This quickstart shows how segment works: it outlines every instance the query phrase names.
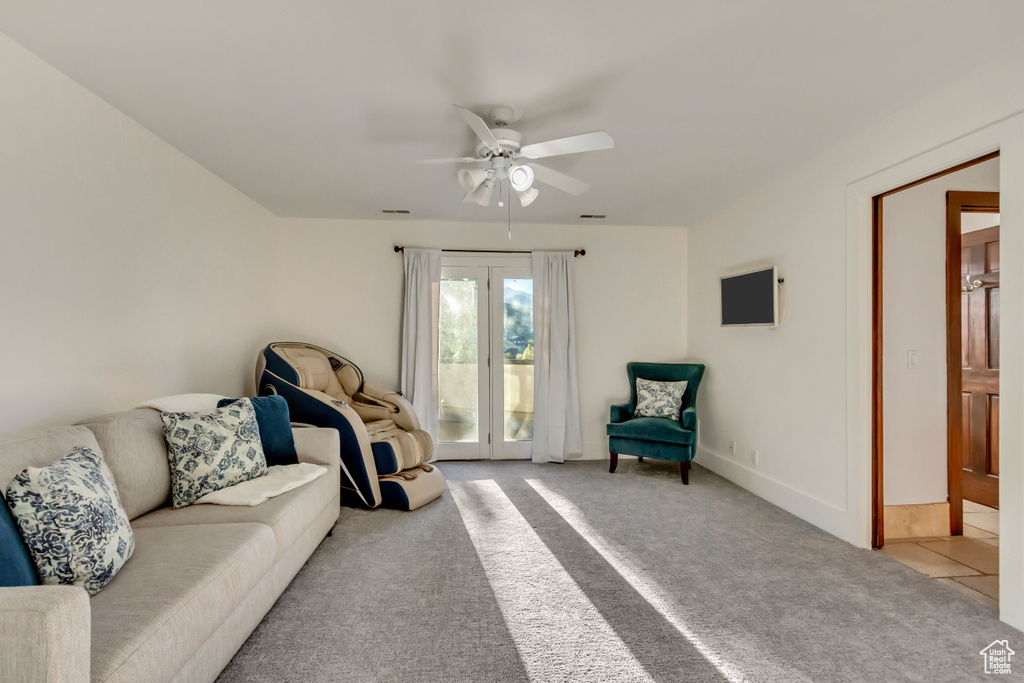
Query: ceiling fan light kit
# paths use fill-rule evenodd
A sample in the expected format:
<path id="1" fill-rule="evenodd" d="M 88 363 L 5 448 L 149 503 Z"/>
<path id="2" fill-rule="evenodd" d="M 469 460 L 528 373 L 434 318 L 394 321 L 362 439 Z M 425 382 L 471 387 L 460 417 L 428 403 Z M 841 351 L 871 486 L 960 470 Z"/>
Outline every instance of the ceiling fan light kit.
<path id="1" fill-rule="evenodd" d="M 513 189 L 519 192 L 525 191 L 531 187 L 534 179 L 534 173 L 533 169 L 525 165 L 511 166 L 508 176 L 510 183 Z"/>
<path id="2" fill-rule="evenodd" d="M 477 168 L 475 169 L 461 169 L 458 173 L 458 179 L 463 189 L 467 192 L 471 192 L 478 188 L 486 179 L 487 175 L 487 170 Z"/>
<path id="3" fill-rule="evenodd" d="M 539 194 L 539 190 L 536 188 L 530 188 L 518 192 L 518 196 L 522 207 L 528 206 L 536 199 Z"/>
<path id="4" fill-rule="evenodd" d="M 493 190 L 494 184 L 492 180 L 487 180 L 472 192 L 470 196 L 471 200 L 482 206 L 489 206 Z"/>
<path id="5" fill-rule="evenodd" d="M 479 139 L 476 149 L 476 157 L 427 160 L 419 163 L 486 163 L 486 168 L 461 169 L 457 176 L 461 187 L 467 193 L 462 202 L 473 202 L 489 207 L 494 185 L 507 179 L 512 190 L 517 191 L 522 207 L 528 206 L 538 197 L 539 191 L 532 186 L 535 180 L 576 196 L 590 188 L 588 184 L 532 161 L 541 158 L 614 148 L 613 138 L 604 131 L 596 131 L 523 146 L 524 134 L 506 127 L 522 115 L 512 107 L 503 105 L 492 107 L 489 112 L 493 125 L 493 129 L 478 115 L 463 107 L 453 105 Z M 521 160 L 531 160 L 528 164 Z"/>

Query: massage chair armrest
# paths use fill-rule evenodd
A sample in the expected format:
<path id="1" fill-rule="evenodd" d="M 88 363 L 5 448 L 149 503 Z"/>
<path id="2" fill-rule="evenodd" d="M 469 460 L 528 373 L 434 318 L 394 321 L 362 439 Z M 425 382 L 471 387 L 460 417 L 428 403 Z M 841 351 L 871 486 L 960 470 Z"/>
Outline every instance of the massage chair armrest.
<path id="1" fill-rule="evenodd" d="M 368 396 L 394 405 L 397 411 L 391 414 L 390 419 L 394 420 L 398 426 L 408 431 L 421 430 L 420 422 L 411 403 L 400 393 L 396 391 L 385 390 L 364 380 L 361 392 Z"/>
<path id="2" fill-rule="evenodd" d="M 695 407 L 690 407 L 683 410 L 680 417 L 681 424 L 684 429 L 692 431 L 696 431 L 697 425 L 697 415 Z"/>
<path id="3" fill-rule="evenodd" d="M 632 402 L 610 406 L 610 423 L 620 423 L 633 418 L 634 408 Z"/>
<path id="4" fill-rule="evenodd" d="M 297 428 L 293 429 L 294 441 L 299 462 L 316 464 L 335 469 L 340 469 L 340 436 L 338 430 L 334 428 Z"/>
<path id="5" fill-rule="evenodd" d="M 90 679 L 91 637 L 91 611 L 88 594 L 80 586 L 46 586 L 0 588 L 0 680 L 11 683 L 30 682 L 59 682 L 88 683 Z"/>

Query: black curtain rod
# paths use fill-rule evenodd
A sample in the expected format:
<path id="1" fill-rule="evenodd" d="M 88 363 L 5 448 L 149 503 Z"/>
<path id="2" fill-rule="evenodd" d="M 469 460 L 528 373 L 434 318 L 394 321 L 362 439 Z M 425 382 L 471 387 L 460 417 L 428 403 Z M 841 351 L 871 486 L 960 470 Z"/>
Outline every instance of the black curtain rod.
<path id="1" fill-rule="evenodd" d="M 486 253 L 509 254 L 531 254 L 530 250 L 504 250 L 482 249 L 442 249 L 441 252 L 468 253 Z M 587 252 L 585 249 L 574 250 L 574 257 L 585 256 Z M 397 253 L 404 252 L 405 247 L 395 245 L 393 250 Z"/>

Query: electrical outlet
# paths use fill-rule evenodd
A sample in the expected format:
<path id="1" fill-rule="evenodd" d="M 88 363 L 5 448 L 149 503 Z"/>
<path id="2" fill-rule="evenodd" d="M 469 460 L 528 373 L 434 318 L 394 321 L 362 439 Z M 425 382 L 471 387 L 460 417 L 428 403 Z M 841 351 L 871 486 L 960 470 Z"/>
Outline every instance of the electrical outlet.
<path id="1" fill-rule="evenodd" d="M 907 369 L 918 369 L 918 350 L 907 350 Z"/>
<path id="2" fill-rule="evenodd" d="M 736 445 L 735 441 L 729 441 L 729 453 L 731 456 L 735 456 L 736 449 Z"/>
<path id="3" fill-rule="evenodd" d="M 759 455 L 757 450 L 752 450 L 751 453 L 751 458 L 752 462 L 754 465 L 758 465 L 759 459 Z"/>

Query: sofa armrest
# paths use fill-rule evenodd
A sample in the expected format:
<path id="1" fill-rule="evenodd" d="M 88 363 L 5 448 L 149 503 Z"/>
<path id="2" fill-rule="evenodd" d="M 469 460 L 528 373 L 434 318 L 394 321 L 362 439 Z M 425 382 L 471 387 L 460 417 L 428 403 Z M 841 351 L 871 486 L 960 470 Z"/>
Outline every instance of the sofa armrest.
<path id="1" fill-rule="evenodd" d="M 694 407 L 690 407 L 683 410 L 680 418 L 682 426 L 685 430 L 696 431 L 697 423 L 697 417 L 696 410 Z"/>
<path id="2" fill-rule="evenodd" d="M 626 403 L 624 404 L 612 405 L 610 411 L 610 423 L 620 423 L 630 419 L 633 417 L 634 407 L 632 403 Z"/>
<path id="3" fill-rule="evenodd" d="M 396 391 L 385 390 L 364 380 L 361 392 L 371 397 L 394 405 L 399 410 L 390 416 L 398 425 L 407 431 L 421 430 L 421 425 L 412 405 L 403 395 Z"/>
<path id="4" fill-rule="evenodd" d="M 90 679 L 91 635 L 91 611 L 88 595 L 83 588 L 75 586 L 30 586 L 11 588 L 0 588 L 0 680 L 7 682 L 63 682 L 88 683 Z"/>
<path id="5" fill-rule="evenodd" d="M 336 428 L 293 428 L 293 434 L 299 462 L 311 463 L 336 468 L 340 468 L 340 436 Z"/>

